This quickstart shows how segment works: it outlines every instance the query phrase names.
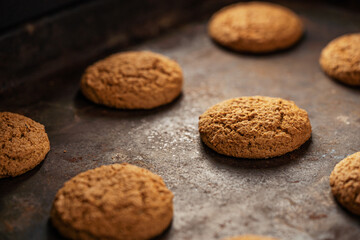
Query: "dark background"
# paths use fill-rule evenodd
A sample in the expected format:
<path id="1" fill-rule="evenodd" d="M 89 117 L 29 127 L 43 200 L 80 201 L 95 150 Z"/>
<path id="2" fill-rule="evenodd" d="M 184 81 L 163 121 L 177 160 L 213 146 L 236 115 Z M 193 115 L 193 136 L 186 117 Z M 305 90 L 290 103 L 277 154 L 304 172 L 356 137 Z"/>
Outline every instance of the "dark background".
<path id="1" fill-rule="evenodd" d="M 100 56 L 115 47 L 125 47 L 148 38 L 153 37 L 166 30 L 196 19 L 207 19 L 213 11 L 225 5 L 235 2 L 234 0 L 225 0 L 221 1 L 213 0 L 188 0 L 184 1 L 172 0 L 133 0 L 129 1 L 105 0 L 35 0 L 31 1 L 23 0 L 6 1 L 0 0 L 0 94 L 19 85 L 25 81 L 43 78 L 64 68 L 80 64 Z M 360 14 L 360 1 L 354 0 L 332 0 L 328 1 L 314 0 L 302 1 L 309 6 L 323 4 Z M 277 1 L 281 2 L 298 2 L 294 0 L 290 1 Z"/>
<path id="2" fill-rule="evenodd" d="M 56 14 L 64 10 L 71 8 L 75 8 L 89 3 L 97 0 L 29 0 L 16 0 L 10 1 L 0 0 L 0 31 L 5 31 L 9 29 L 27 21 L 37 19 L 37 18 L 52 14 Z M 322 0 L 322 2 L 326 2 L 330 4 L 335 5 L 339 7 L 353 8 L 359 9 L 359 0 Z M 312 2 L 315 0 L 304 0 L 307 1 Z M 121 2 L 129 2 L 124 0 Z"/>

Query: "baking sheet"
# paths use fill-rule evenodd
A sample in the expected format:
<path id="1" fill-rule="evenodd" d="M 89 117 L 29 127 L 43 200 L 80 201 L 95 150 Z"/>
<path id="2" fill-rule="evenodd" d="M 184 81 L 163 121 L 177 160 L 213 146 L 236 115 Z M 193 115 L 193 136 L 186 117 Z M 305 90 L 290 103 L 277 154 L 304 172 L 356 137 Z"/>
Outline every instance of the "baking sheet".
<path id="1" fill-rule="evenodd" d="M 338 9 L 323 5 L 293 3 L 286 5 L 298 12 L 306 26 L 306 33 L 301 42 L 291 49 L 274 54 L 258 55 L 240 54 L 223 49 L 210 40 L 206 32 L 206 21 L 187 24 L 139 45 L 123 50 L 151 50 L 168 56 L 179 62 L 184 72 L 185 83 L 182 95 L 171 104 L 152 110 L 116 110 L 96 105 L 86 100 L 79 91 L 79 81 L 84 68 L 68 69 L 61 73 L 39 81 L 24 85 L 0 98 L 0 110 L 21 113 L 45 125 L 51 142 L 51 150 L 42 164 L 31 171 L 19 177 L 0 180 L 0 239 L 62 239 L 49 223 L 49 213 L 54 196 L 63 183 L 80 172 L 106 164 L 126 162 L 148 169 L 161 176 L 174 194 L 174 218 L 171 226 L 159 239 L 219 239 L 223 237 L 247 233 L 268 235 L 284 239 L 349 240 L 360 239 L 360 218 L 346 211 L 335 202 L 330 192 L 329 175 L 336 163 L 348 155 L 360 150 L 360 89 L 343 85 L 325 76 L 318 65 L 319 52 L 330 40 L 342 34 L 360 31 L 360 15 L 354 12 Z M 299 149 L 284 156 L 266 160 L 251 160 L 231 158 L 217 154 L 202 143 L 197 130 L 198 116 L 212 105 L 229 98 L 253 95 L 280 97 L 295 101 L 298 106 L 308 111 L 313 130 L 312 138 Z"/>

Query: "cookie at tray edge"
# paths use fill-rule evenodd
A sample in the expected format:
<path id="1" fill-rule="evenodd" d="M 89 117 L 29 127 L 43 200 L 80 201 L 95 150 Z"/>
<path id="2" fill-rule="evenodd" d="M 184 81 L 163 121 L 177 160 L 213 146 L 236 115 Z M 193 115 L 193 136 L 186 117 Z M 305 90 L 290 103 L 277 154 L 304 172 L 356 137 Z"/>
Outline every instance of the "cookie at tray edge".
<path id="1" fill-rule="evenodd" d="M 258 96 L 252 97 L 243 97 L 230 99 L 219 103 L 211 107 L 202 114 L 199 118 L 199 130 L 202 141 L 209 147 L 221 154 L 241 158 L 268 158 L 282 155 L 292 151 L 298 148 L 310 138 L 311 134 L 311 127 L 307 112 L 297 107 L 294 102 L 278 98 Z"/>
<path id="2" fill-rule="evenodd" d="M 346 84 L 356 86 L 360 86 L 360 33 L 349 34 L 343 35 L 333 40 L 322 50 L 319 61 L 322 68 L 325 73 L 331 77 L 336 79 Z"/>
<path id="3" fill-rule="evenodd" d="M 129 164 L 124 163 L 103 166 L 81 173 L 69 180 L 64 185 L 57 193 L 51 211 L 51 218 L 53 225 L 57 228 L 60 233 L 66 237 L 74 239 L 135 239 L 139 240 L 152 238 L 162 233 L 170 225 L 173 215 L 173 194 L 166 186 L 161 177 L 145 169 Z"/>
<path id="4" fill-rule="evenodd" d="M 32 169 L 43 161 L 50 149 L 50 143 L 47 134 L 43 125 L 29 118 L 19 114 L 8 112 L 0 112 L 0 146 L 1 150 L 0 155 L 0 178 L 12 177 L 20 175 Z"/>
<path id="5" fill-rule="evenodd" d="M 350 211 L 355 214 L 360 215 L 360 151 L 347 157 L 339 162 L 334 168 L 330 176 L 330 184 L 332 192 L 334 196 L 339 203 Z"/>
<path id="6" fill-rule="evenodd" d="M 131 51 L 117 53 L 97 62 L 86 69 L 81 80 L 81 89 L 84 95 L 92 102 L 110 107 L 122 109 L 151 109 L 171 102 L 180 95 L 183 83 L 183 76 L 181 68 L 176 62 L 162 55 L 148 51 Z"/>
<path id="7" fill-rule="evenodd" d="M 270 237 L 257 235 L 240 235 L 242 236 L 228 237 L 221 240 L 278 240 L 278 239 Z"/>
<path id="8" fill-rule="evenodd" d="M 209 35 L 217 42 L 222 45 L 237 51 L 259 53 L 265 53 L 288 48 L 298 42 L 303 34 L 303 25 L 300 19 L 294 12 L 287 8 L 277 4 L 262 2 L 246 2 L 233 4 L 223 8 L 214 14 L 209 21 L 208 30 Z"/>

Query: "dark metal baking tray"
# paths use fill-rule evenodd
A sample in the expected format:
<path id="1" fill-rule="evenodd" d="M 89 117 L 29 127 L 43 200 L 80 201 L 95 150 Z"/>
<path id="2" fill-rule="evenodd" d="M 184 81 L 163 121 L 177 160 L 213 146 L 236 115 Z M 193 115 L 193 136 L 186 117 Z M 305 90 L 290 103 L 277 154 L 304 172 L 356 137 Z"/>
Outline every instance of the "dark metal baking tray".
<path id="1" fill-rule="evenodd" d="M 174 217 L 171 227 L 158 239 L 220 239 L 227 236 L 249 233 L 268 235 L 282 239 L 351 240 L 360 239 L 360 218 L 348 212 L 335 202 L 329 188 L 329 175 L 336 163 L 348 155 L 360 150 L 360 89 L 343 85 L 324 75 L 318 64 L 319 52 L 330 40 L 342 34 L 360 31 L 360 14 L 347 9 L 339 9 L 323 4 L 281 2 L 297 11 L 306 26 L 306 35 L 296 46 L 286 51 L 263 55 L 240 54 L 223 49 L 211 41 L 206 32 L 206 19 L 181 25 L 157 37 L 127 48 L 112 48 L 113 52 L 120 50 L 150 50 L 164 54 L 179 62 L 184 71 L 185 83 L 182 95 L 171 104 L 151 110 L 117 110 L 96 105 L 85 99 L 79 91 L 79 80 L 86 65 L 104 54 L 38 80 L 20 84 L 16 88 L 3 92 L 0 99 L 0 110 L 21 113 L 45 125 L 51 142 L 51 150 L 42 164 L 24 175 L 0 180 L 0 239 L 62 239 L 49 222 L 49 213 L 54 196 L 63 183 L 80 172 L 106 164 L 126 162 L 148 169 L 162 176 L 167 185 L 174 193 Z M 261 95 L 279 97 L 295 101 L 297 105 L 308 111 L 313 131 L 311 139 L 299 149 L 283 156 L 265 160 L 251 160 L 231 158 L 217 154 L 201 142 L 197 128 L 198 116 L 215 103 L 231 97 Z"/>

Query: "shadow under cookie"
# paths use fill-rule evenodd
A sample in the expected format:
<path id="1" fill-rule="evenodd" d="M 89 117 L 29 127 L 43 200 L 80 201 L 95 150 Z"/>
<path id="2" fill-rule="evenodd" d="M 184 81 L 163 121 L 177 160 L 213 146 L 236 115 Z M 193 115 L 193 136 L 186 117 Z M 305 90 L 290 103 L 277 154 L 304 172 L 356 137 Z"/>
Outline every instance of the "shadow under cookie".
<path id="1" fill-rule="evenodd" d="M 173 224 L 173 219 L 172 219 L 168 227 L 159 235 L 151 239 L 152 240 L 161 240 L 168 239 L 169 235 L 170 232 Z"/>
<path id="2" fill-rule="evenodd" d="M 333 82 L 339 86 L 343 88 L 351 91 L 354 92 L 360 93 L 360 86 L 356 86 L 347 84 L 343 82 L 342 81 L 330 76 L 325 73 L 324 72 L 324 76 L 329 80 Z"/>
<path id="3" fill-rule="evenodd" d="M 179 96 L 175 98 L 172 102 L 152 109 L 118 109 L 96 104 L 92 102 L 85 97 L 80 90 L 79 90 L 75 96 L 74 101 L 74 105 L 76 110 L 76 114 L 80 116 L 99 117 L 126 119 L 140 118 L 161 113 L 165 113 L 169 111 L 173 110 L 179 107 L 182 99 L 183 99 L 183 93 L 181 92 Z"/>
<path id="4" fill-rule="evenodd" d="M 63 237 L 53 225 L 50 218 L 49 217 L 46 223 L 46 239 L 51 240 L 60 240 L 67 239 Z M 159 235 L 155 237 L 150 239 L 151 240 L 163 240 L 168 239 L 170 231 L 171 231 L 173 220 L 172 220 L 167 228 Z"/>
<path id="5" fill-rule="evenodd" d="M 224 155 L 220 154 L 208 147 L 205 143 L 201 141 L 201 153 L 207 157 L 210 161 L 217 165 L 224 165 L 229 167 L 247 169 L 256 169 L 275 168 L 283 166 L 283 165 L 292 164 L 299 162 L 302 157 L 306 154 L 309 147 L 312 141 L 312 137 L 297 149 L 284 155 L 276 157 L 264 159 L 255 159 L 237 158 Z"/>
<path id="6" fill-rule="evenodd" d="M 2 196 L 3 197 L 7 197 L 5 196 L 9 195 L 19 187 L 25 182 L 32 177 L 39 171 L 46 160 L 48 153 L 45 157 L 45 159 L 32 169 L 28 171 L 23 174 L 13 177 L 9 177 L 1 179 L 0 180 L 0 192 Z"/>
<path id="7" fill-rule="evenodd" d="M 336 206 L 339 210 L 342 213 L 340 214 L 346 215 L 347 218 L 351 218 L 351 221 L 357 222 L 360 227 L 360 215 L 357 215 L 346 208 L 333 196 L 332 198 L 334 202 L 337 206 Z"/>
<path id="8" fill-rule="evenodd" d="M 46 239 L 51 240 L 62 240 L 66 238 L 62 237 L 55 227 L 52 225 L 51 220 L 49 217 L 46 223 Z"/>

